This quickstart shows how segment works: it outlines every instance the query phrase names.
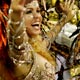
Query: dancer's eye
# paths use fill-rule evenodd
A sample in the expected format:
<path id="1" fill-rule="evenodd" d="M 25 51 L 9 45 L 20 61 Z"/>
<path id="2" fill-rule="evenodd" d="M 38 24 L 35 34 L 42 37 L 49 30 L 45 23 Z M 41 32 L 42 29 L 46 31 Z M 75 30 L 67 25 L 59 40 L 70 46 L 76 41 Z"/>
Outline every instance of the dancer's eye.
<path id="1" fill-rule="evenodd" d="M 37 11 L 39 14 L 40 10 L 40 9 L 38 9 Z"/>
<path id="2" fill-rule="evenodd" d="M 29 14 L 33 12 L 30 10 L 25 12 L 27 13 L 25 14 Z"/>

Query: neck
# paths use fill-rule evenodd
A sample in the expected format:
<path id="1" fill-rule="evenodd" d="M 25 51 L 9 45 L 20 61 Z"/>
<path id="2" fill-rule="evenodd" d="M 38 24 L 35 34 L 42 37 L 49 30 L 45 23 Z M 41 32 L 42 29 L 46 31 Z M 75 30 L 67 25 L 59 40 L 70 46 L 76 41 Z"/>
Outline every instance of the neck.
<path id="1" fill-rule="evenodd" d="M 29 37 L 29 38 L 32 42 L 33 40 L 36 41 L 42 41 L 42 36 L 41 35 L 37 35 L 35 36 Z"/>

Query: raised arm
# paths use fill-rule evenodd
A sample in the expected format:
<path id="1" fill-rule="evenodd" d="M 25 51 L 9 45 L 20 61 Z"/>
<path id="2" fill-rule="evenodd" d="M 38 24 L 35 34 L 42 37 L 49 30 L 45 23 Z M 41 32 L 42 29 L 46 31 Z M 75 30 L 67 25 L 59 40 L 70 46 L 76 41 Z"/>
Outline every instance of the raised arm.
<path id="1" fill-rule="evenodd" d="M 62 15 L 63 13 L 62 17 L 58 22 L 54 28 L 53 26 L 53 29 L 49 32 L 48 33 L 49 36 L 52 40 L 53 41 L 61 30 L 64 25 L 71 20 L 73 16 L 72 13 L 72 8 L 74 4 L 74 0 L 67 0 L 64 2 L 59 4 L 61 11 L 62 9 Z"/>
<path id="2" fill-rule="evenodd" d="M 9 39 L 9 46 L 10 44 L 13 48 L 13 46 L 17 48 L 18 50 L 22 50 L 21 49 L 23 46 L 24 41 L 27 41 L 27 37 L 26 33 L 25 29 L 26 31 L 25 27 L 23 17 L 25 11 L 25 7 L 24 6 L 26 2 L 25 1 L 27 0 L 12 0 L 10 8 L 9 21 L 9 27 L 8 25 L 9 31 L 8 29 L 9 33 L 8 31 Z M 24 47 L 25 47 L 25 46 L 24 45 Z"/>

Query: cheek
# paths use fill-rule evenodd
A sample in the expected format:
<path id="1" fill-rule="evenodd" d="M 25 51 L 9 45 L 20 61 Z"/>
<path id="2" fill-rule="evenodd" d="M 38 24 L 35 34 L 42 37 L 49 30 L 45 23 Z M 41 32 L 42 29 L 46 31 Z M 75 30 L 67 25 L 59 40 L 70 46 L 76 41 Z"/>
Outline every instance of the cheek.
<path id="1" fill-rule="evenodd" d="M 42 16 L 40 14 L 40 19 L 42 23 Z"/>
<path id="2" fill-rule="evenodd" d="M 26 15 L 28 16 L 24 16 L 25 25 L 31 25 L 32 19 L 33 21 L 33 16 L 31 15 Z"/>

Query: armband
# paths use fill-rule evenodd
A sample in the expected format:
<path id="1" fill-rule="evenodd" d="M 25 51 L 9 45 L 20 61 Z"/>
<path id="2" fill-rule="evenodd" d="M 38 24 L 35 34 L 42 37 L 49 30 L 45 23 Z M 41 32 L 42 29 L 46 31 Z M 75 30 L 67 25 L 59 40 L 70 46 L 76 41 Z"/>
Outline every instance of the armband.
<path id="1" fill-rule="evenodd" d="M 9 24 L 18 25 L 22 22 L 20 21 L 14 21 L 16 22 L 9 20 L 8 22 Z"/>

